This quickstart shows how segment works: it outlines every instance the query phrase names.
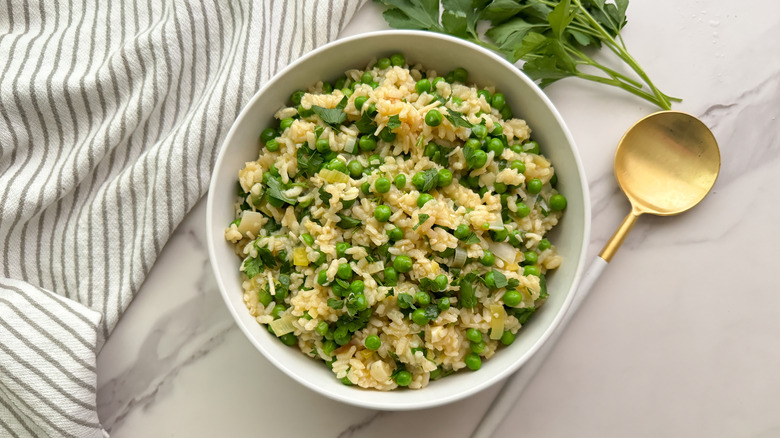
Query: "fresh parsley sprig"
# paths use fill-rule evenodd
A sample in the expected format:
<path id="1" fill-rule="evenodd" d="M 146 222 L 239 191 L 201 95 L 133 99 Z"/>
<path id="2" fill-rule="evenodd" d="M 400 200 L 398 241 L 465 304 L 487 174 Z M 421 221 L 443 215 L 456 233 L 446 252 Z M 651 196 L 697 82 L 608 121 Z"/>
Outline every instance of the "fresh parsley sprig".
<path id="1" fill-rule="evenodd" d="M 425 30 L 448 34 L 465 39 L 500 53 L 511 62 L 523 61 L 522 70 L 543 88 L 565 77 L 576 77 L 619 88 L 651 102 L 663 109 L 671 109 L 671 103 L 680 101 L 661 92 L 653 83 L 635 59 L 629 54 L 620 32 L 626 23 L 627 0 L 441 0 L 441 14 L 439 0 L 374 0 L 388 7 L 382 14 L 390 26 L 397 28 Z M 606 47 L 637 75 L 633 78 L 593 59 L 588 53 L 589 49 Z M 491 24 L 483 36 L 477 29 L 477 24 L 487 20 Z"/>

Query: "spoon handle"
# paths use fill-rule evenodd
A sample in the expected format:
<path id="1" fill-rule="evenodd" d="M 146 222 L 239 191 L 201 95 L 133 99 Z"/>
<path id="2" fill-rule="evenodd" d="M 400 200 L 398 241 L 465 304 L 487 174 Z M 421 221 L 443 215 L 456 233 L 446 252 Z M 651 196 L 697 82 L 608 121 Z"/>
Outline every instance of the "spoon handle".
<path id="1" fill-rule="evenodd" d="M 570 306 L 559 325 L 547 341 L 522 367 L 504 382 L 503 387 L 490 406 L 471 436 L 473 438 L 490 438 L 501 422 L 509 412 L 519 396 L 533 378 L 553 349 L 555 344 L 574 314 L 589 292 L 595 282 L 600 276 L 608 262 L 597 255 L 586 271 Z"/>

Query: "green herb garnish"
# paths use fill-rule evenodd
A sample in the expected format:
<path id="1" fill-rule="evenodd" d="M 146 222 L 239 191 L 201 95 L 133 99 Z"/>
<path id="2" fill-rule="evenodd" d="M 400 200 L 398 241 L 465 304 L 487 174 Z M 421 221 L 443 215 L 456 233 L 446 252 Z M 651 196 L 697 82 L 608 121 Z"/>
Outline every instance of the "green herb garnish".
<path id="1" fill-rule="evenodd" d="M 327 124 L 335 128 L 336 128 L 347 119 L 347 114 L 343 110 L 347 103 L 347 98 L 345 95 L 335 108 L 330 109 L 315 105 L 312 105 L 311 109 Z"/>

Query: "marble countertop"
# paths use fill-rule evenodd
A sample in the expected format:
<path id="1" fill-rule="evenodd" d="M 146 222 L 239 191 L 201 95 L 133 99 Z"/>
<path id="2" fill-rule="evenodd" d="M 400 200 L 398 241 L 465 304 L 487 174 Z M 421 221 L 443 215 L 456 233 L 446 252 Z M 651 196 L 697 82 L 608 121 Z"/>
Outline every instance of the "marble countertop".
<path id="1" fill-rule="evenodd" d="M 685 99 L 673 107 L 700 117 L 711 127 L 720 144 L 723 161 L 720 177 L 709 197 L 697 209 L 670 219 L 643 216 L 562 337 L 544 367 L 513 408 L 494 437 L 654 437 L 659 436 L 780 437 L 780 316 L 780 279 L 777 275 L 780 214 L 780 175 L 780 3 L 767 0 L 751 2 L 748 8 L 723 0 L 633 0 L 628 9 L 628 24 L 623 34 L 631 52 L 663 91 Z M 161 254 L 138 295 L 98 358 L 98 408 L 101 421 L 113 437 L 312 436 L 322 437 L 469 436 L 498 391 L 499 384 L 465 400 L 437 408 L 411 412 L 377 412 L 331 401 L 299 385 L 269 363 L 248 341 L 233 322 L 216 288 L 205 248 L 205 201 L 201 201 L 182 223 Z M 630 208 L 612 177 L 613 150 L 626 128 L 655 108 L 629 95 L 573 79 L 561 81 L 546 90 L 570 127 L 581 153 L 591 192 L 593 212 L 591 255 L 595 255 Z M 343 35 L 387 28 L 373 2 L 360 11 Z"/>

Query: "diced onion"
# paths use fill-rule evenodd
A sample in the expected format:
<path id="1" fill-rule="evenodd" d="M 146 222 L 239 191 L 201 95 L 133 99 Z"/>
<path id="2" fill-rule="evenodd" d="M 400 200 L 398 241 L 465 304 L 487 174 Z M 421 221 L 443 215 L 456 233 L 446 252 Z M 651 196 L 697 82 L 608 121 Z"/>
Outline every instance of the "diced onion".
<path id="1" fill-rule="evenodd" d="M 373 274 L 384 270 L 384 262 L 380 261 L 378 261 L 368 265 L 366 269 L 368 273 Z"/>
<path id="2" fill-rule="evenodd" d="M 489 230 L 500 230 L 504 229 L 504 225 L 502 217 L 501 217 L 499 213 L 497 219 L 493 221 L 488 223 L 489 225 Z"/>
<path id="3" fill-rule="evenodd" d="M 241 220 L 238 226 L 238 231 L 245 235 L 248 233 L 252 233 L 253 236 L 257 236 L 261 227 L 263 216 L 260 212 L 253 211 L 249 210 L 244 210 L 241 217 Z"/>
<path id="4" fill-rule="evenodd" d="M 348 153 L 352 154 L 355 152 L 356 148 L 356 138 L 351 137 L 346 140 L 344 148 L 344 151 Z"/>
<path id="5" fill-rule="evenodd" d="M 327 169 L 323 168 L 319 173 L 319 174 L 326 182 L 331 183 L 345 183 L 349 182 L 349 177 L 344 173 L 335 170 Z"/>
<path id="6" fill-rule="evenodd" d="M 491 324 L 490 340 L 497 340 L 501 338 L 503 334 L 505 323 L 506 317 L 506 313 L 504 309 L 503 305 L 496 303 L 490 305 L 491 321 L 490 326 Z"/>
<path id="7" fill-rule="evenodd" d="M 270 322 L 269 324 L 273 330 L 274 334 L 278 337 L 290 333 L 294 332 L 295 328 L 292 323 L 299 318 L 289 313 L 280 318 Z"/>
<path id="8" fill-rule="evenodd" d="M 296 247 L 293 253 L 293 261 L 295 266 L 309 266 L 309 260 L 306 251 L 305 247 Z"/>
<path id="9" fill-rule="evenodd" d="M 456 248 L 453 264 L 453 268 L 454 267 L 458 268 L 463 266 L 467 258 L 467 253 L 464 249 L 458 248 Z"/>
<path id="10" fill-rule="evenodd" d="M 517 250 L 508 243 L 504 242 L 492 242 L 489 244 L 491 252 L 497 257 L 508 263 L 514 262 L 517 252 Z"/>

